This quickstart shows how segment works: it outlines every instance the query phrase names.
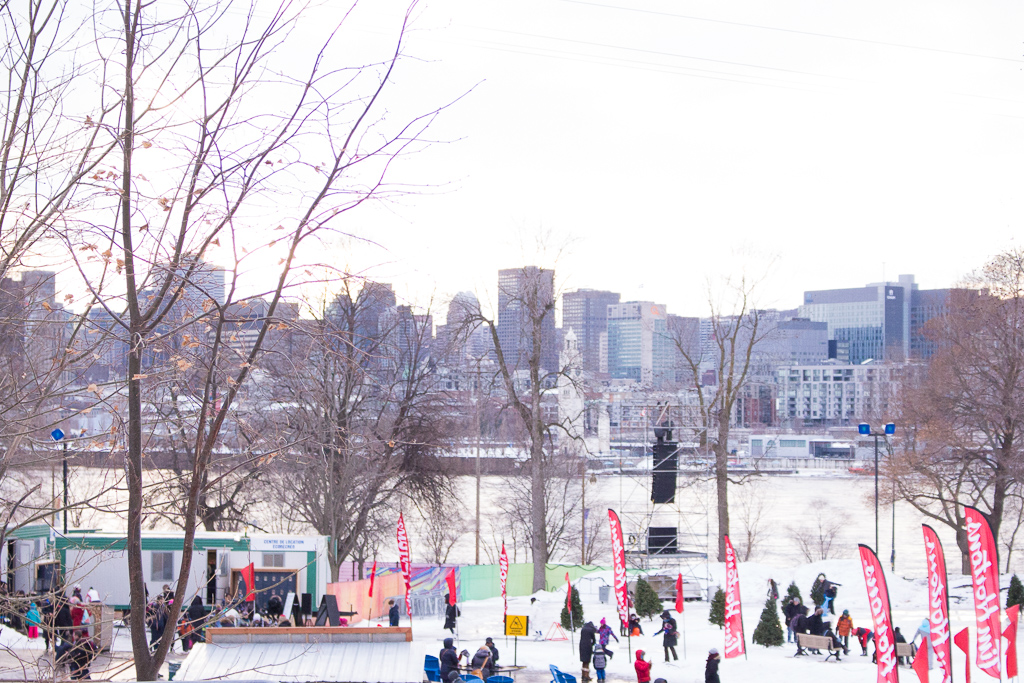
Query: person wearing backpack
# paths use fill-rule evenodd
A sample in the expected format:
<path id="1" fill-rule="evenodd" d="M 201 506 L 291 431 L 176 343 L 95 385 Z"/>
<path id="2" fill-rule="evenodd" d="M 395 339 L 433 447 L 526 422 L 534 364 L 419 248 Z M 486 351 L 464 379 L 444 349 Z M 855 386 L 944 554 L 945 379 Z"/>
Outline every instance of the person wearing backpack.
<path id="1" fill-rule="evenodd" d="M 596 674 L 597 681 L 605 681 L 605 670 L 607 666 L 609 653 L 602 647 L 600 647 L 594 652 L 592 661 Z"/>

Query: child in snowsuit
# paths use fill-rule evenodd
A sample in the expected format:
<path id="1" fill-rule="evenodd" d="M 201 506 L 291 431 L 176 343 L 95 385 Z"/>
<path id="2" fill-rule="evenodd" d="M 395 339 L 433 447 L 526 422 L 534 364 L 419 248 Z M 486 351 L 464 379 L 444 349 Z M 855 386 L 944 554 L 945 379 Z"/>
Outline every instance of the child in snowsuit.
<path id="1" fill-rule="evenodd" d="M 860 627 L 853 630 L 854 635 L 857 637 L 862 649 L 862 656 L 867 656 L 867 646 L 869 642 L 873 642 L 874 635 L 873 632 L 866 628 Z"/>
<path id="2" fill-rule="evenodd" d="M 615 638 L 616 642 L 619 642 L 619 638 L 614 633 L 612 628 L 607 623 L 605 618 L 601 618 L 600 625 L 598 632 L 600 649 L 605 650 L 605 654 L 610 658 L 614 655 L 607 649 L 611 638 Z"/>
<path id="3" fill-rule="evenodd" d="M 35 603 L 31 602 L 25 618 L 27 626 L 28 638 L 33 639 L 38 638 L 39 632 L 39 627 L 41 624 L 41 616 Z"/>
<path id="4" fill-rule="evenodd" d="M 603 647 L 600 647 L 594 652 L 592 661 L 596 674 L 597 681 L 605 681 L 605 671 L 609 655 L 604 649 Z"/>
<path id="5" fill-rule="evenodd" d="M 849 637 L 853 629 L 853 623 L 848 610 L 844 610 L 839 618 L 837 622 L 836 633 L 842 642 L 845 655 L 849 655 Z"/>
<path id="6" fill-rule="evenodd" d="M 644 652 L 643 650 L 637 650 L 636 655 L 636 659 L 634 666 L 638 679 L 638 683 L 650 683 L 651 679 L 650 672 L 652 664 L 649 662 L 643 660 Z"/>

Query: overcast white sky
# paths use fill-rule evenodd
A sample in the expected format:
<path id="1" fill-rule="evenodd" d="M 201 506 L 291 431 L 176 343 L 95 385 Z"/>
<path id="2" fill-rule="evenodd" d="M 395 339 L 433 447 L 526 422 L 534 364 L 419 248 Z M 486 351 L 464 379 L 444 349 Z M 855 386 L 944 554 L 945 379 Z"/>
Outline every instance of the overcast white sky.
<path id="1" fill-rule="evenodd" d="M 444 141 L 399 167 L 400 178 L 435 187 L 385 211 L 366 211 L 358 225 L 386 250 L 356 249 L 338 257 L 379 280 L 395 282 L 400 298 L 419 302 L 463 290 L 494 290 L 497 269 L 544 261 L 529 244 L 537 232 L 550 231 L 552 245 L 574 240 L 555 265 L 562 289 L 585 287 L 619 290 L 625 299 L 651 299 L 680 314 L 703 314 L 706 283 L 728 275 L 759 273 L 775 258 L 758 303 L 767 306 L 796 307 L 804 290 L 856 286 L 913 272 L 923 288 L 945 287 L 1014 242 L 1024 209 L 1024 4 L 1008 1 L 864 0 L 846 3 L 799 0 L 709 2 L 653 0 L 422 0 L 408 45 L 411 60 L 395 75 L 403 102 L 388 111 L 421 110 L 477 87 L 441 117 L 433 135 Z M 375 0 L 355 14 L 368 38 L 395 33 L 385 0 Z"/>

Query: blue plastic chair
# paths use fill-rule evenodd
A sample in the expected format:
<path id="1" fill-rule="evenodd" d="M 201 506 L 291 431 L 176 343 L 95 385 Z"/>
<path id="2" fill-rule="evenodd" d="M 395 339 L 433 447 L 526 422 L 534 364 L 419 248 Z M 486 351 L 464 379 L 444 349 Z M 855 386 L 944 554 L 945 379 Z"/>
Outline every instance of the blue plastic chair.
<path id="1" fill-rule="evenodd" d="M 477 676 L 470 674 L 461 674 L 461 681 L 471 682 L 475 681 L 478 682 L 483 683 L 483 679 Z"/>
<path id="2" fill-rule="evenodd" d="M 549 669 L 551 673 L 553 678 L 551 683 L 561 683 L 561 672 L 553 665 L 549 665 Z"/>
<path id="3" fill-rule="evenodd" d="M 560 672 L 561 679 L 560 683 L 577 683 L 577 680 L 575 676 L 562 672 Z"/>
<path id="4" fill-rule="evenodd" d="M 428 654 L 429 655 L 425 655 L 425 668 L 439 668 L 439 658 Z"/>
<path id="5" fill-rule="evenodd" d="M 514 679 L 508 676 L 500 675 L 494 675 L 489 677 L 486 681 L 486 683 L 514 683 Z"/>

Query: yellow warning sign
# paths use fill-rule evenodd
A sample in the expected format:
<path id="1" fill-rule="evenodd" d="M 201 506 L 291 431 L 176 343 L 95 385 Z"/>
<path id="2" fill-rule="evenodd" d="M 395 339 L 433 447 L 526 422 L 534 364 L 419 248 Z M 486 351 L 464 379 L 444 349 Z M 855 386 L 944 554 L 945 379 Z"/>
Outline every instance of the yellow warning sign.
<path id="1" fill-rule="evenodd" d="M 528 617 L 519 615 L 507 615 L 505 623 L 505 636 L 521 636 L 525 637 L 529 635 L 528 624 Z"/>

